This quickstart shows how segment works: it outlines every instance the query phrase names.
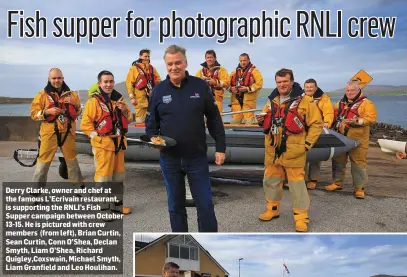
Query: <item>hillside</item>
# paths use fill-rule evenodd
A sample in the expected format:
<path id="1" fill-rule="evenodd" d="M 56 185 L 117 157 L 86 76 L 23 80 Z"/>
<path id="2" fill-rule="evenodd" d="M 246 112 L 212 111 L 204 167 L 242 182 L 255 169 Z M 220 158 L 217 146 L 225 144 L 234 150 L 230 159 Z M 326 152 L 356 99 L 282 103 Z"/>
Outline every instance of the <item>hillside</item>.
<path id="1" fill-rule="evenodd" d="M 363 89 L 363 92 L 367 95 L 399 95 L 404 94 L 402 95 L 407 95 L 407 85 L 400 86 L 382 85 L 368 85 L 367 87 Z M 344 93 L 344 88 L 343 88 L 325 92 L 329 95 L 337 96 L 339 95 L 343 95 Z M 260 97 L 267 97 L 272 92 L 274 88 L 263 88 L 260 93 Z"/>
<path id="2" fill-rule="evenodd" d="M 372 276 L 370 277 L 407 277 L 407 276 L 402 276 L 388 275 L 381 274 Z"/>
<path id="3" fill-rule="evenodd" d="M 407 85 L 400 86 L 384 85 L 367 85 L 362 91 L 368 95 L 379 95 L 392 94 L 390 95 L 399 94 L 407 94 Z M 340 88 L 342 89 L 338 89 L 328 92 L 328 94 L 343 94 L 344 92 L 344 88 Z"/>

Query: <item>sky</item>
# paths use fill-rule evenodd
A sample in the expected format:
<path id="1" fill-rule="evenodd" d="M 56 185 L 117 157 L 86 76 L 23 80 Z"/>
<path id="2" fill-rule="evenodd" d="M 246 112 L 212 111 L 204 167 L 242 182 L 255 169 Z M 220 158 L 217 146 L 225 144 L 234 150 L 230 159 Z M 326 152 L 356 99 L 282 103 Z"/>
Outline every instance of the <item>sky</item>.
<path id="1" fill-rule="evenodd" d="M 230 274 L 229 277 L 238 277 L 238 258 L 243 258 L 240 263 L 240 277 L 282 277 L 283 259 L 291 274 L 285 274 L 286 277 L 306 277 L 310 276 L 317 277 L 352 277 L 367 277 L 379 274 L 385 274 L 401 276 L 407 276 L 407 235 L 359 235 L 355 234 L 347 235 L 276 235 L 260 234 L 256 235 L 244 234 L 191 234 Z M 134 234 L 135 240 L 150 241 L 161 236 L 163 234 L 153 234 Z"/>
<path id="2" fill-rule="evenodd" d="M 265 88 L 274 87 L 274 72 L 283 67 L 293 69 L 295 80 L 302 84 L 307 78 L 314 78 L 323 90 L 327 91 L 343 88 L 345 83 L 360 69 L 365 69 L 374 79 L 370 85 L 406 85 L 405 78 L 407 71 L 407 17 L 405 13 L 406 3 L 402 0 L 317 0 L 313 1 L 299 0 L 258 0 L 250 2 L 244 0 L 222 1 L 209 0 L 193 2 L 185 0 L 173 1 L 145 1 L 123 0 L 114 5 L 109 0 L 79 0 L 61 1 L 39 0 L 14 0 L 0 2 L 0 78 L 2 86 L 0 96 L 32 97 L 46 85 L 49 68 L 58 67 L 63 70 L 66 83 L 73 89 L 87 89 L 95 82 L 98 72 L 107 69 L 114 73 L 116 82 L 124 81 L 132 62 L 138 58 L 139 49 L 147 48 L 152 50 L 151 61 L 163 78 L 167 75 L 163 55 L 166 47 L 172 44 L 177 44 L 187 48 L 188 69 L 194 75 L 204 60 L 205 50 L 214 49 L 217 54 L 218 62 L 230 72 L 236 68 L 240 54 L 244 52 L 249 53 L 252 63 L 262 72 Z M 251 44 L 248 38 L 240 38 L 236 36 L 237 24 L 233 30 L 235 35 L 224 43 L 216 42 L 222 40 L 222 36 L 206 37 L 201 38 L 196 35 L 191 38 L 180 37 L 179 32 L 181 28 L 177 25 L 175 38 L 166 38 L 163 43 L 159 42 L 160 33 L 164 33 L 165 28 L 160 29 L 160 18 L 171 17 L 171 10 L 176 10 L 176 16 L 183 18 L 196 17 L 199 12 L 204 18 L 211 17 L 217 19 L 224 17 L 252 18 L 261 16 L 262 9 L 266 11 L 266 16 L 276 19 L 288 17 L 292 24 L 284 29 L 292 32 L 289 38 L 276 37 L 258 38 Z M 54 38 L 52 32 L 57 30 L 52 22 L 55 17 L 64 17 L 71 19 L 82 17 L 118 17 L 117 38 L 95 38 L 93 44 L 88 44 L 88 38 L 82 39 L 80 44 L 76 43 L 75 38 Z M 331 11 L 329 26 L 332 33 L 336 33 L 338 22 L 342 27 L 342 38 L 296 38 L 296 12 L 299 10 Z M 347 22 L 351 16 L 360 17 L 396 17 L 394 37 L 374 38 L 349 38 L 347 34 Z M 10 39 L 8 35 L 8 27 L 11 22 L 17 22 L 30 16 L 35 16 L 36 9 L 47 19 L 46 30 L 47 38 L 19 38 L 20 26 L 11 26 Z M 126 18 L 128 10 L 133 10 L 132 19 L 152 17 L 150 37 L 126 37 L 127 29 Z M 24 18 L 17 15 L 8 17 L 8 10 L 23 10 Z M 337 19 L 337 10 L 342 10 L 342 20 Z"/>

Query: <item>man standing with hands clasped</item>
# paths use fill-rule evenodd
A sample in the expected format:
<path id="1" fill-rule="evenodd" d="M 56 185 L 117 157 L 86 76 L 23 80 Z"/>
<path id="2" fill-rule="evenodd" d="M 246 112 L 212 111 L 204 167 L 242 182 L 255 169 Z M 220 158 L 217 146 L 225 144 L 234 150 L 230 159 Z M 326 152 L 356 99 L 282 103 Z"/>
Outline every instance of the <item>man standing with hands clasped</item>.
<path id="1" fill-rule="evenodd" d="M 256 109 L 258 95 L 263 86 L 263 78 L 260 72 L 256 66 L 252 64 L 249 55 L 246 53 L 242 53 L 239 57 L 239 64 L 235 70 L 230 73 L 230 86 L 231 98 L 229 106 L 231 107 L 232 112 L 243 111 L 254 109 Z M 243 114 L 233 114 L 231 122 L 233 124 L 239 124 L 244 123 L 249 125 L 255 123 L 255 119 L 254 112 L 246 112 Z"/>
<path id="2" fill-rule="evenodd" d="M 208 50 L 205 54 L 205 62 L 201 64 L 202 68 L 198 70 L 195 76 L 204 79 L 210 87 L 211 89 L 220 113 L 223 113 L 223 109 L 224 89 L 229 87 L 229 78 L 228 73 L 225 68 L 221 66 L 218 62 L 216 58 L 216 54 L 214 50 Z"/>
<path id="3" fill-rule="evenodd" d="M 198 225 L 199 232 L 218 232 L 218 227 L 213 204 L 207 157 L 207 146 L 206 142 L 205 117 L 207 118 L 207 126 L 210 134 L 216 142 L 216 151 L 215 155 L 216 165 L 224 164 L 226 147 L 225 132 L 221 117 L 214 98 L 209 87 L 204 80 L 190 75 L 186 70 L 187 65 L 186 50 L 178 45 L 171 45 L 166 49 L 164 58 L 168 74 L 167 78 L 154 88 L 149 104 L 146 120 L 146 134 L 151 135 L 161 135 L 176 139 L 177 145 L 173 147 L 161 150 L 160 157 L 160 164 L 166 185 L 171 226 L 173 232 L 188 232 L 187 212 L 185 206 L 185 174 L 187 175 L 192 195 L 197 207 Z"/>

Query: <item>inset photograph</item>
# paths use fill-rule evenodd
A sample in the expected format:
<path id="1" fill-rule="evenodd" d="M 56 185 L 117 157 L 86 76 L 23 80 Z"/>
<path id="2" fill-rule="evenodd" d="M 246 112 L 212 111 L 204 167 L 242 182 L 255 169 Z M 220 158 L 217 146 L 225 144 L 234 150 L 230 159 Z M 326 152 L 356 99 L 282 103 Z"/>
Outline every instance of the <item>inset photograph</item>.
<path id="1" fill-rule="evenodd" d="M 134 277 L 257 277 L 261 276 L 276 277 L 286 276 L 297 277 L 311 276 L 316 277 L 333 277 L 348 276 L 371 277 L 406 277 L 407 235 L 307 235 L 303 234 L 291 235 L 247 234 L 174 234 L 134 233 Z"/>

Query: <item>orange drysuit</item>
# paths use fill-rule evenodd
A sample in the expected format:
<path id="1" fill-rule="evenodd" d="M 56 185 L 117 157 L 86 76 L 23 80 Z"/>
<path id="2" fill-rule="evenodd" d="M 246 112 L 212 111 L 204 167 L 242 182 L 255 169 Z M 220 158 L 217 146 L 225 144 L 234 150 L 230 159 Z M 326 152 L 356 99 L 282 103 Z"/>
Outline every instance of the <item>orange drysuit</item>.
<path id="1" fill-rule="evenodd" d="M 200 65 L 204 66 L 199 70 L 197 72 L 195 76 L 199 78 L 212 78 L 216 81 L 217 85 L 211 87 L 212 92 L 216 101 L 217 106 L 221 115 L 223 112 L 223 105 L 224 93 L 224 89 L 229 87 L 229 78 L 227 70 L 218 64 L 220 63 L 215 62 L 215 66 L 209 69 L 206 62 Z"/>
<path id="2" fill-rule="evenodd" d="M 138 104 L 134 105 L 136 112 L 136 123 L 144 123 L 147 111 L 148 103 L 149 98 L 153 88 L 161 81 L 160 76 L 157 70 L 150 64 L 145 64 L 139 60 L 134 62 L 128 72 L 126 79 L 126 84 L 130 99 L 135 98 Z"/>
<path id="3" fill-rule="evenodd" d="M 361 91 L 354 101 L 348 100 L 346 96 L 335 104 L 334 108 L 335 112 L 335 121 L 333 124 L 333 128 L 342 134 L 350 138 L 360 142 L 359 146 L 349 152 L 332 159 L 333 179 L 333 183 L 330 185 L 324 188 L 331 191 L 341 189 L 344 178 L 345 178 L 347 161 L 349 156 L 351 163 L 351 172 L 353 180 L 354 193 L 357 198 L 364 198 L 364 189 L 367 183 L 368 176 L 366 169 L 366 158 L 369 145 L 370 130 L 370 126 L 377 121 L 377 113 L 376 108 L 373 102 L 366 98 L 366 97 Z M 343 121 L 346 119 L 354 119 L 355 123 L 348 124 Z"/>
<path id="4" fill-rule="evenodd" d="M 239 65 L 236 70 L 232 71 L 230 77 L 230 87 L 234 87 L 245 86 L 249 88 L 248 91 L 240 95 L 232 94 L 229 106 L 231 107 L 232 112 L 249 110 L 256 109 L 257 102 L 257 98 L 261 89 L 263 86 L 263 78 L 260 72 L 254 65 L 250 64 L 244 69 Z M 231 124 L 237 124 L 241 123 L 252 124 L 254 121 L 254 112 L 246 112 L 248 113 L 237 114 L 233 114 Z"/>
<path id="5" fill-rule="evenodd" d="M 86 103 L 80 126 L 80 129 L 91 138 L 91 144 L 95 149 L 96 163 L 97 163 L 95 175 L 94 179 L 96 182 L 100 181 L 104 182 L 109 181 L 117 181 L 121 182 L 124 181 L 124 175 L 125 171 L 124 164 L 124 151 L 127 147 L 127 143 L 125 135 L 116 137 L 113 135 L 99 135 L 95 123 L 101 120 L 103 115 L 103 111 L 98 99 L 94 96 L 89 99 Z M 123 100 L 122 96 L 116 91 L 114 89 L 110 96 L 110 102 L 112 105 L 112 110 L 116 110 L 117 102 Z M 128 109 L 127 114 L 123 114 L 130 123 L 133 119 L 133 115 L 128 106 L 127 103 L 123 102 Z M 116 139 L 118 143 L 114 143 Z M 118 148 L 122 144 L 123 147 Z M 113 129 L 112 132 L 116 133 Z M 102 94 L 107 94 L 103 92 Z"/>
<path id="6" fill-rule="evenodd" d="M 332 124 L 334 117 L 334 111 L 332 103 L 329 96 L 323 92 L 319 87 L 313 95 L 314 101 L 317 105 L 321 113 L 324 124 L 325 124 L 330 128 Z M 321 161 L 317 162 L 307 163 L 306 170 L 306 177 L 309 181 L 307 188 L 311 189 L 315 188 L 317 183 L 320 178 L 320 171 Z"/>
<path id="7" fill-rule="evenodd" d="M 60 93 L 48 82 L 47 86 L 35 96 L 31 104 L 30 113 L 32 120 L 41 121 L 40 132 L 40 145 L 39 154 L 33 178 L 33 182 L 40 186 L 44 186 L 47 179 L 49 168 L 59 146 L 65 159 L 67 166 L 69 180 L 73 182 L 81 182 L 83 179 L 77 158 L 77 153 L 75 141 L 76 133 L 76 119 L 82 112 L 80 101 L 77 93 L 73 91 L 63 82 Z M 64 110 L 64 113 L 57 116 L 45 115 L 45 110 L 54 107 L 58 107 Z"/>
<path id="8" fill-rule="evenodd" d="M 289 99 L 280 104 L 280 95 L 275 91 L 264 106 L 263 111 L 272 114 L 271 109 L 284 111 L 288 110 L 285 120 L 278 124 L 279 119 L 284 118 L 275 113 L 275 119 L 270 121 L 271 128 L 265 136 L 265 171 L 263 185 L 267 203 L 267 208 L 265 212 L 258 217 L 262 220 L 270 220 L 280 215 L 280 202 L 282 198 L 282 182 L 284 178 L 284 170 L 287 175 L 289 188 L 291 195 L 294 217 L 297 231 L 307 232 L 309 220 L 308 211 L 310 202 L 304 179 L 304 170 L 306 159 L 306 152 L 314 145 L 322 131 L 322 120 L 320 112 L 317 107 L 312 98 L 306 95 L 302 96 L 302 89 L 296 82 L 291 92 Z M 290 128 L 295 125 L 298 129 L 294 134 Z M 263 128 L 267 125 L 265 120 Z M 295 114 L 295 118 L 290 116 Z"/>
<path id="9" fill-rule="evenodd" d="M 93 150 L 95 165 L 95 173 L 94 180 L 99 183 L 114 182 L 119 182 L 122 187 L 125 179 L 124 151 L 127 147 L 127 141 L 125 135 L 125 130 L 124 126 L 133 120 L 133 115 L 128 105 L 125 103 L 121 94 L 114 89 L 110 95 L 103 92 L 99 87 L 100 93 L 94 95 L 87 101 L 80 126 L 81 130 L 89 136 Z M 111 209 L 115 211 L 119 211 L 125 214 L 130 213 L 130 209 L 123 206 L 123 199 L 120 199 Z M 106 122 L 112 122 L 105 117 L 109 117 L 113 121 L 110 112 L 119 118 L 121 123 L 118 126 L 112 127 Z M 127 109 L 127 112 L 122 112 L 116 107 L 119 101 L 123 103 Z M 116 197 L 122 197 L 122 194 L 116 194 Z"/>

